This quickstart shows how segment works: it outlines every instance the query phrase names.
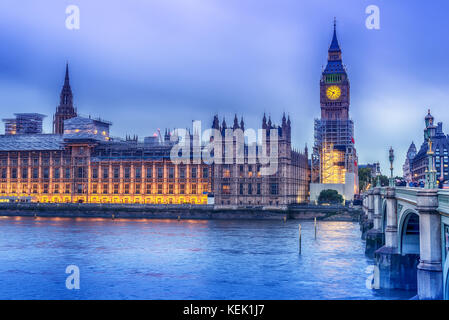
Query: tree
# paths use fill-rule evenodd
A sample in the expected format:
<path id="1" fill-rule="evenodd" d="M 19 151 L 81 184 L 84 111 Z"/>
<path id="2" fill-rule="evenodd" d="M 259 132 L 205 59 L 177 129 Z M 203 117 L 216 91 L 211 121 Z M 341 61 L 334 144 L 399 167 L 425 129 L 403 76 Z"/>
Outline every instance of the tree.
<path id="1" fill-rule="evenodd" d="M 361 192 L 365 191 L 370 183 L 372 182 L 372 178 L 371 174 L 372 172 L 371 168 L 359 168 L 358 172 L 359 180 L 359 186 L 360 192 Z"/>
<path id="2" fill-rule="evenodd" d="M 335 190 L 328 189 L 326 190 L 322 190 L 318 198 L 318 202 L 321 203 L 339 203 L 339 204 L 343 203 L 343 197 Z"/>

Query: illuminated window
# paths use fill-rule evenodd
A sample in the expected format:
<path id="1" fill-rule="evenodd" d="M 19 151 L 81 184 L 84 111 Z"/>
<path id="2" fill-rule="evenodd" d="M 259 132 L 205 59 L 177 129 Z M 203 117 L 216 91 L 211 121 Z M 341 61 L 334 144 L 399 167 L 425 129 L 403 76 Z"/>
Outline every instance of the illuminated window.
<path id="1" fill-rule="evenodd" d="M 43 187 L 43 193 L 46 194 L 48 193 L 48 184 L 44 184 Z"/>
<path id="2" fill-rule="evenodd" d="M 114 194 L 118 194 L 119 192 L 119 185 L 118 184 L 114 184 L 113 188 L 113 192 Z"/>
<path id="3" fill-rule="evenodd" d="M 129 188 L 130 190 L 129 185 L 130 184 L 125 184 L 124 187 L 124 192 L 125 194 L 129 194 Z"/>
<path id="4" fill-rule="evenodd" d="M 162 184 L 158 184 L 157 186 L 157 190 L 158 194 L 162 194 L 163 192 L 163 185 Z"/>
<path id="5" fill-rule="evenodd" d="M 192 184 L 191 187 L 191 193 L 193 194 L 197 194 L 197 185 L 196 184 Z"/>
<path id="6" fill-rule="evenodd" d="M 37 194 L 38 192 L 38 185 L 37 184 L 33 184 L 32 190 L 33 194 Z"/>
<path id="7" fill-rule="evenodd" d="M 185 184 L 180 184 L 180 194 L 185 194 Z"/>
<path id="8" fill-rule="evenodd" d="M 173 194 L 174 192 L 174 188 L 173 184 L 169 184 L 168 186 L 169 188 L 168 192 L 169 194 Z"/>
<path id="9" fill-rule="evenodd" d="M 146 184 L 146 192 L 147 194 L 151 194 L 152 193 L 151 190 L 151 184 Z"/>
<path id="10" fill-rule="evenodd" d="M 97 188 L 97 184 L 93 184 L 92 187 L 92 192 L 93 194 L 97 194 L 97 190 L 98 192 Z"/>
<path id="11" fill-rule="evenodd" d="M 230 194 L 230 185 L 228 184 L 222 184 L 222 193 L 228 195 Z"/>
<path id="12" fill-rule="evenodd" d="M 135 194 L 140 194 L 140 186 L 141 188 L 140 184 L 136 184 L 135 187 Z"/>

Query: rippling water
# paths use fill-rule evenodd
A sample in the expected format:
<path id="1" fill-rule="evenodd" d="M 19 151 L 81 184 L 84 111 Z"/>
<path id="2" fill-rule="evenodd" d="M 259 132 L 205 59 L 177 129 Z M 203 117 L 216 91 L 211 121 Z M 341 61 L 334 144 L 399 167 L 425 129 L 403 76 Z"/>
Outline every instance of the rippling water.
<path id="1" fill-rule="evenodd" d="M 55 218 L 11 218 L 1 217 L 0 222 L 0 299 L 400 299 L 407 299 L 414 296 L 414 292 L 368 290 L 364 284 L 368 276 L 365 269 L 374 262 L 365 257 L 358 224 L 350 222 L 318 222 L 318 237 L 314 239 L 313 222 L 282 221 L 194 221 L 150 220 L 67 219 Z M 65 270 L 68 265 L 77 265 L 80 269 L 80 290 L 68 290 L 65 286 L 66 275 Z M 302 255 L 298 254 L 298 223 L 302 224 Z"/>

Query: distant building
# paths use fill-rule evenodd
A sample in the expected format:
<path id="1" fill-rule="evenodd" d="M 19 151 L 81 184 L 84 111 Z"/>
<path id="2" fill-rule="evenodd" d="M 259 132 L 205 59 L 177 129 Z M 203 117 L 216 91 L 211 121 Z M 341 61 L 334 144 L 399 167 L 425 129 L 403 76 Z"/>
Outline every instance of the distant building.
<path id="1" fill-rule="evenodd" d="M 412 142 L 407 152 L 405 162 L 403 166 L 403 177 L 405 181 L 407 184 L 411 182 L 412 182 L 413 178 L 412 176 L 411 165 L 413 160 L 416 155 L 417 151 L 415 144 Z"/>
<path id="2" fill-rule="evenodd" d="M 337 190 L 347 200 L 352 200 L 358 191 L 358 161 L 354 138 L 354 122 L 349 118 L 350 96 L 350 84 L 346 69 L 342 61 L 342 53 L 337 39 L 336 26 L 334 21 L 334 34 L 328 52 L 328 60 L 326 68 L 323 70 L 320 85 L 321 118 L 314 121 L 315 141 L 312 159 L 312 171 L 311 200 L 315 201 L 322 190 L 329 189 Z"/>
<path id="3" fill-rule="evenodd" d="M 270 130 L 277 130 L 278 136 L 277 172 L 271 175 L 262 175 L 261 170 L 266 164 L 261 163 L 260 159 L 252 157 L 249 151 L 252 146 L 244 145 L 244 159 L 240 164 L 234 156 L 239 148 L 236 137 L 231 136 L 233 148 L 227 153 L 225 146 L 225 138 L 222 139 L 222 153 L 223 159 L 222 164 L 213 164 L 213 187 L 216 205 L 231 206 L 246 205 L 275 206 L 284 206 L 294 203 L 308 202 L 309 196 L 309 171 L 307 146 L 303 153 L 292 149 L 291 140 L 291 123 L 290 118 L 286 119 L 284 114 L 281 126 L 273 125 L 271 118 L 267 119 L 264 113 L 262 121 L 262 129 L 266 130 L 267 147 L 270 145 Z M 214 116 L 212 128 L 221 132 L 224 138 L 227 127 L 225 118 L 220 126 L 218 116 Z M 245 130 L 243 118 L 239 121 L 235 115 L 233 127 L 228 127 L 233 130 Z M 255 149 L 258 154 L 262 152 L 260 145 L 256 145 Z M 228 164 L 224 161 L 229 157 L 233 159 Z"/>
<path id="4" fill-rule="evenodd" d="M 361 164 L 357 167 L 360 168 L 369 168 L 371 171 L 371 177 L 375 177 L 378 175 L 376 174 L 381 174 L 380 165 L 380 163 L 378 162 L 376 163 L 362 165 L 364 164 Z"/>
<path id="5" fill-rule="evenodd" d="M 77 116 L 76 110 L 73 104 L 73 96 L 72 91 L 70 85 L 69 73 L 68 64 L 66 66 L 66 70 L 64 84 L 60 96 L 60 103 L 55 112 L 53 119 L 53 133 L 58 134 L 64 134 L 64 122 L 65 120 L 73 118 Z"/>
<path id="6" fill-rule="evenodd" d="M 43 119 L 47 116 L 37 113 L 15 113 L 15 118 L 3 119 L 3 121 L 5 124 L 5 135 L 26 134 L 42 134 L 42 125 Z"/>
<path id="7" fill-rule="evenodd" d="M 441 121 L 435 127 L 434 122 L 434 118 L 429 111 L 425 118 L 424 140 L 419 150 L 411 161 L 411 173 L 413 182 L 420 182 L 425 181 L 425 175 L 428 168 L 428 157 L 427 153 L 429 149 L 428 139 L 432 140 L 433 161 L 434 167 L 437 172 L 436 176 L 437 180 L 445 182 L 449 180 L 449 161 L 448 157 L 449 143 L 449 136 L 445 135 L 443 131 L 443 125 Z"/>

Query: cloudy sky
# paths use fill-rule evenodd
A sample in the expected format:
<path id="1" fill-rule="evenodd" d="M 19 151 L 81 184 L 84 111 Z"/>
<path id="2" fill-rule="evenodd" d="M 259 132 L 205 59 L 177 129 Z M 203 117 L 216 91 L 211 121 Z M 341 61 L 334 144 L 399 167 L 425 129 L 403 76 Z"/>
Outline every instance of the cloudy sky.
<path id="1" fill-rule="evenodd" d="M 327 50 L 331 40 L 333 17 L 337 17 L 339 39 L 351 81 L 351 116 L 355 122 L 359 163 L 381 161 L 386 172 L 388 149 L 392 144 L 397 154 L 396 168 L 401 167 L 408 147 L 413 139 L 419 148 L 422 142 L 423 119 L 429 107 L 437 121 L 445 122 L 449 134 L 449 55 L 449 3 L 445 0 L 424 1 L 386 0 L 152 0 L 69 0 L 1 0 L 0 8 L 0 117 L 11 117 L 14 112 L 38 112 L 46 114 L 45 131 L 51 132 L 51 117 L 59 101 L 59 94 L 63 81 L 65 62 L 69 61 L 75 104 L 80 114 L 100 116 L 113 122 L 112 135 L 138 134 L 140 138 L 153 134 L 156 128 L 191 127 L 191 120 L 201 120 L 209 126 L 216 112 L 231 124 L 234 113 L 244 116 L 247 127 L 258 128 L 264 111 L 278 123 L 284 111 L 292 117 L 294 145 L 298 148 L 313 144 L 313 119 L 320 116 L 319 97 L 319 81 L 322 66 L 326 64 Z M 80 10 L 80 30 L 68 30 L 65 25 L 67 5 L 77 5 Z M 380 9 L 380 30 L 367 30 L 365 8 L 376 4 Z"/>

